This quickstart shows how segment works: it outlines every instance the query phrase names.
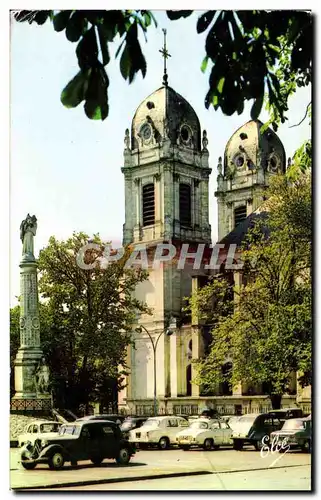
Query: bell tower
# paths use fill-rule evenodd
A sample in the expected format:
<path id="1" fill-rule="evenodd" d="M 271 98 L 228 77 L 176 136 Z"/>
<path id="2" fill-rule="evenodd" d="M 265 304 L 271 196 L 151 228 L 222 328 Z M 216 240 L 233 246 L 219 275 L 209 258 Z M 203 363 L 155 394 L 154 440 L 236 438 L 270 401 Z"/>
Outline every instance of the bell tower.
<path id="1" fill-rule="evenodd" d="M 286 159 L 283 144 L 275 133 L 269 127 L 265 132 L 260 133 L 263 122 L 251 120 L 238 129 L 232 136 L 226 146 L 224 154 L 224 165 L 220 157 L 218 164 L 217 190 L 215 194 L 218 202 L 218 242 L 261 205 L 265 198 L 264 192 L 269 185 L 271 177 L 280 172 L 285 172 L 286 166 Z"/>
<path id="2" fill-rule="evenodd" d="M 180 249 L 183 243 L 187 243 L 196 249 L 198 243 L 211 244 L 211 228 L 209 222 L 209 199 L 208 186 L 210 173 L 207 132 L 201 129 L 200 122 L 194 110 L 187 100 L 168 85 L 166 61 L 169 56 L 167 49 L 165 36 L 164 46 L 161 52 L 164 57 L 164 70 L 163 85 L 143 100 L 136 110 L 130 127 L 125 132 L 124 164 L 122 170 L 125 180 L 125 222 L 123 228 L 123 244 L 142 245 L 147 248 L 149 257 L 159 243 L 169 243 Z M 136 287 L 135 298 L 146 302 L 152 311 L 152 315 L 142 315 L 136 323 L 145 327 L 154 339 L 165 329 L 169 317 L 180 318 L 185 297 L 191 294 L 192 278 L 189 268 L 178 269 L 169 263 L 156 269 L 150 266 L 148 280 Z M 153 374 L 152 355 L 148 355 L 150 343 L 147 337 L 137 341 L 136 349 L 131 349 L 128 363 L 131 368 L 131 373 L 128 380 L 127 401 L 135 413 L 140 402 L 153 401 Z M 170 339 L 163 335 L 157 345 L 157 394 L 159 398 L 177 395 L 176 375 L 173 373 L 179 340 L 177 334 Z"/>
<path id="3" fill-rule="evenodd" d="M 170 87 L 163 86 L 144 100 L 138 108 L 132 121 L 131 132 L 128 128 L 125 133 L 124 167 L 122 168 L 125 178 L 125 222 L 123 232 L 123 244 L 143 242 L 150 243 L 165 240 L 178 240 L 186 242 L 211 242 L 211 231 L 209 223 L 208 192 L 208 185 L 210 170 L 208 166 L 209 154 L 207 148 L 208 143 L 206 131 L 201 135 L 200 123 L 196 114 L 188 102 Z"/>

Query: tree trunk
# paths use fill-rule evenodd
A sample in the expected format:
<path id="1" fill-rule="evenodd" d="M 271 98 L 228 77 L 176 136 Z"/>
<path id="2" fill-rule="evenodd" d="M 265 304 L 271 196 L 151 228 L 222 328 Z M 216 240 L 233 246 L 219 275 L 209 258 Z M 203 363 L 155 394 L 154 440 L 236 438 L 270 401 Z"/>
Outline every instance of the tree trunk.
<path id="1" fill-rule="evenodd" d="M 273 394 L 269 396 L 272 404 L 272 408 L 275 410 L 280 409 L 281 405 L 282 395 Z"/>

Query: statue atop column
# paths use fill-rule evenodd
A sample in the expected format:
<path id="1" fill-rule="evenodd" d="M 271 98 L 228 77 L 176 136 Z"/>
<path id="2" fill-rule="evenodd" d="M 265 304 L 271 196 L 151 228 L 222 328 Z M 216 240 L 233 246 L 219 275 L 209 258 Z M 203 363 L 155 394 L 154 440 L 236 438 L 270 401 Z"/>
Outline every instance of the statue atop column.
<path id="1" fill-rule="evenodd" d="M 51 407 L 51 396 L 49 390 L 50 377 L 49 368 L 45 362 L 41 346 L 38 290 L 37 263 L 34 254 L 34 239 L 37 229 L 37 219 L 35 215 L 32 216 L 28 213 L 26 218 L 21 222 L 20 229 L 20 238 L 22 242 L 22 258 L 20 264 L 20 344 L 16 357 L 14 378 L 15 388 L 15 394 L 11 401 L 11 411 L 29 411 L 30 409 L 47 410 Z"/>
<path id="2" fill-rule="evenodd" d="M 22 253 L 23 257 L 22 261 L 35 261 L 34 252 L 34 236 L 36 235 L 37 227 L 37 219 L 35 215 L 31 216 L 28 212 L 26 219 L 21 222 L 20 229 L 20 238 L 23 244 Z"/>

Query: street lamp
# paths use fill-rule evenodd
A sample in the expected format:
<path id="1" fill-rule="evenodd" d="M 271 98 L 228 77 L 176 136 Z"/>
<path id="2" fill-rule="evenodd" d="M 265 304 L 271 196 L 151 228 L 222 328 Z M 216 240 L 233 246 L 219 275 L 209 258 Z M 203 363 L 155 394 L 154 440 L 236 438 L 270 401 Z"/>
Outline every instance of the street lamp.
<path id="1" fill-rule="evenodd" d="M 171 336 L 174 332 L 176 328 L 176 318 L 171 318 L 170 322 L 169 327 L 162 331 L 157 337 L 155 343 L 152 337 L 147 328 L 142 325 L 139 326 L 134 330 L 138 333 L 142 333 L 143 329 L 146 332 L 151 342 L 153 351 L 153 360 L 154 382 L 154 416 L 158 415 L 157 414 L 157 395 L 156 372 L 156 351 L 159 339 L 164 333 L 168 336 Z"/>

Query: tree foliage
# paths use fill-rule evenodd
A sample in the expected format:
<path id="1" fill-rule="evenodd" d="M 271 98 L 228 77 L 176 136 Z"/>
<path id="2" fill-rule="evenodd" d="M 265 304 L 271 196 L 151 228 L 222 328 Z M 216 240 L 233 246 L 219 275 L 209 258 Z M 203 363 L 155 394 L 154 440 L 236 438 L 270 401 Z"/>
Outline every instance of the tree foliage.
<path id="1" fill-rule="evenodd" d="M 91 269 L 82 269 L 77 262 L 79 251 L 89 240 L 85 233 L 74 233 L 72 237 L 65 241 L 59 241 L 51 236 L 48 246 L 40 252 L 38 263 L 39 269 L 39 289 L 41 296 L 41 335 L 42 347 L 51 371 L 52 381 L 52 388 L 57 406 L 76 409 L 81 405 L 95 400 L 105 405 L 109 399 L 121 386 L 126 368 L 126 360 L 127 346 L 132 342 L 131 335 L 132 323 L 139 311 L 148 311 L 144 304 L 132 297 L 135 286 L 146 278 L 146 274 L 140 269 L 128 269 L 124 268 L 129 249 L 122 260 L 111 262 L 106 266 L 101 259 L 105 245 L 97 234 L 89 241 L 99 246 L 86 251 L 84 258 L 85 264 L 97 264 Z"/>
<path id="2" fill-rule="evenodd" d="M 277 131 L 278 123 L 285 122 L 289 96 L 299 87 L 308 85 L 311 81 L 312 47 L 312 17 L 309 12 L 295 11 L 235 10 L 237 11 L 207 11 L 198 18 L 196 26 L 197 33 L 201 34 L 206 32 L 205 56 L 201 64 L 201 71 L 206 72 L 209 67 L 209 88 L 205 98 L 205 108 L 212 106 L 227 115 L 231 115 L 235 112 L 242 114 L 245 100 L 254 100 L 251 112 L 252 119 L 258 118 L 266 95 L 273 128 Z M 148 67 L 139 42 L 139 30 L 143 32 L 146 39 L 146 32 L 152 25 L 158 27 L 153 13 L 147 10 L 103 10 L 99 11 L 81 10 L 68 10 L 64 11 L 20 11 L 15 14 L 16 21 L 43 24 L 49 19 L 56 31 L 65 31 L 66 38 L 73 43 L 77 43 L 76 54 L 80 71 L 66 86 L 61 95 L 61 101 L 67 107 L 74 108 L 84 101 L 85 114 L 92 119 L 106 119 L 109 109 L 108 90 L 109 80 L 105 69 L 110 62 L 109 44 L 115 42 L 119 44 L 115 57 L 120 56 L 120 70 L 124 79 L 131 83 L 138 72 L 145 76 Z M 191 16 L 193 11 L 185 10 L 167 11 L 168 18 L 173 21 Z"/>
<path id="3" fill-rule="evenodd" d="M 242 380 L 251 387 L 261 383 L 267 388 L 273 405 L 279 405 L 282 394 L 288 391 L 293 372 L 300 372 L 303 386 L 311 383 L 312 366 L 311 361 L 312 325 L 311 309 L 312 305 L 311 274 L 311 176 L 307 174 L 291 185 L 284 177 L 280 177 L 272 184 L 267 208 L 269 216 L 257 223 L 249 232 L 242 253 L 244 283 L 241 289 L 235 289 L 235 303 L 222 308 L 217 297 L 222 297 L 224 275 L 214 280 L 191 300 L 191 307 L 203 309 L 203 318 L 214 324 L 212 339 L 209 355 L 198 363 L 198 376 L 196 381 L 206 390 L 215 390 L 218 383 L 228 382 L 232 388 Z M 224 374 L 222 367 L 226 362 L 232 360 L 233 370 Z M 226 290 L 231 285 L 226 279 Z M 215 303 L 211 302 L 210 297 L 214 297 Z"/>

